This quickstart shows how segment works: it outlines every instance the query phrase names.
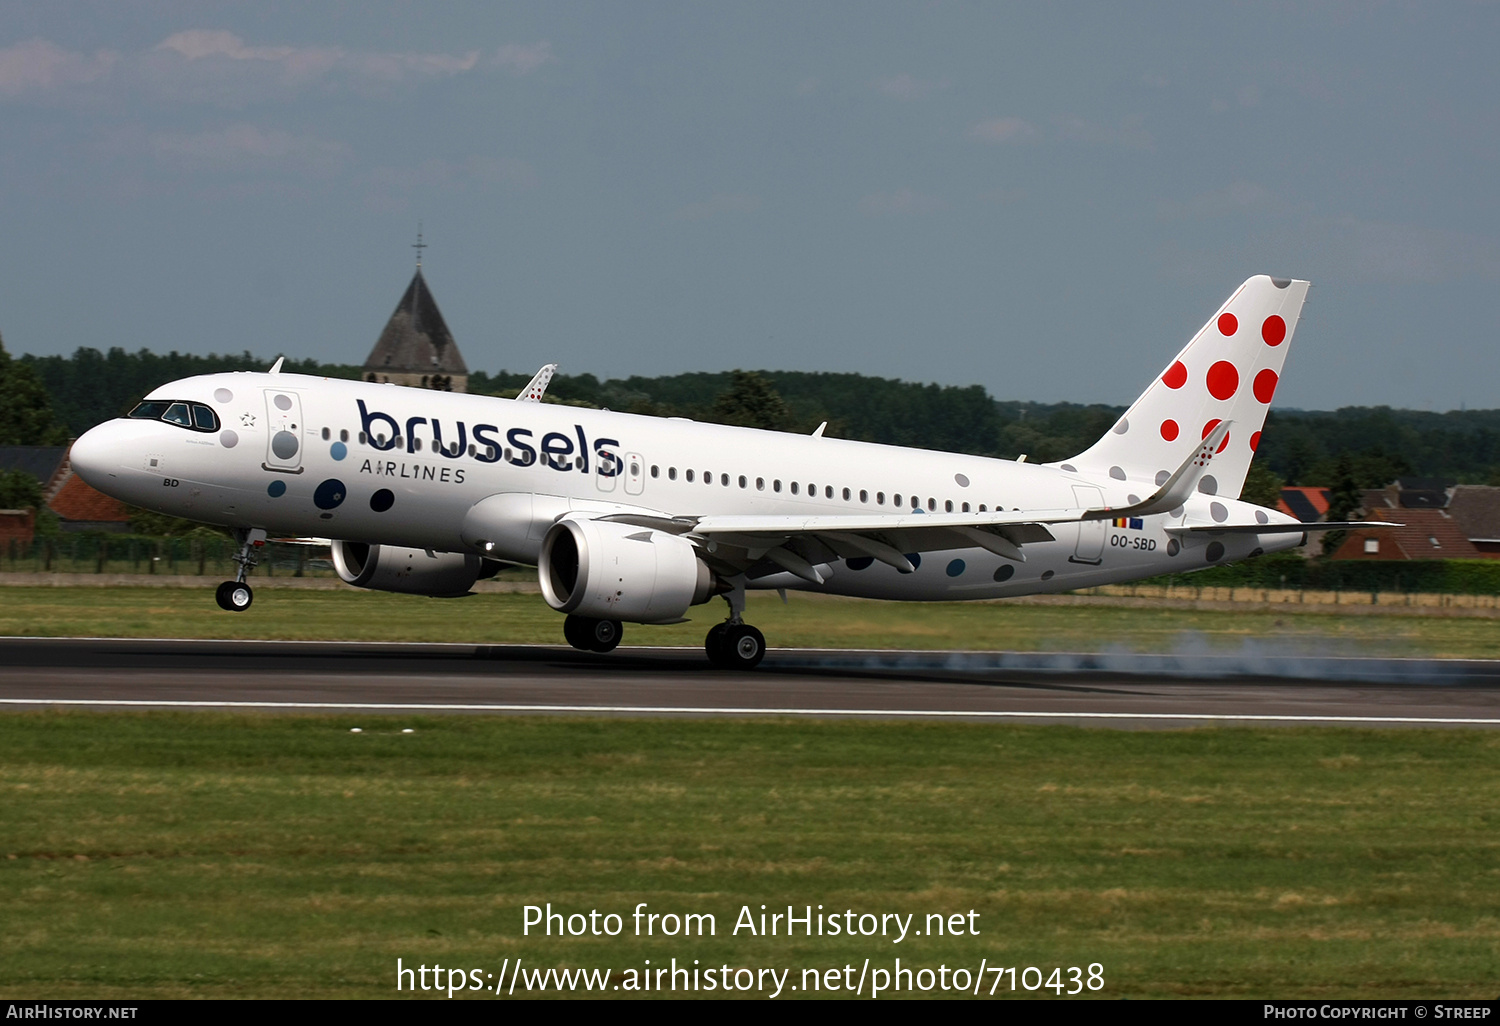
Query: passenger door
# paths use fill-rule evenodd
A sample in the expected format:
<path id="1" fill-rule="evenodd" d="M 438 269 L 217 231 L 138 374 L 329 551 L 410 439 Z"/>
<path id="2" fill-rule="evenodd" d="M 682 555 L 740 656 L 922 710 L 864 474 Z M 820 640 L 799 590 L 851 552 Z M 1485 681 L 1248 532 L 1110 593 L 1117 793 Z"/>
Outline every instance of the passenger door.
<path id="1" fill-rule="evenodd" d="M 302 445 L 302 422 L 300 397 L 298 393 L 286 390 L 267 389 L 265 393 L 267 420 L 267 454 L 264 469 L 285 473 L 300 474 L 303 469 L 301 465 Z"/>
<path id="2" fill-rule="evenodd" d="M 645 468 L 642 456 L 637 453 L 627 453 L 624 458 L 625 465 L 624 472 L 625 480 L 624 491 L 630 495 L 639 495 L 643 493 L 645 477 Z"/>

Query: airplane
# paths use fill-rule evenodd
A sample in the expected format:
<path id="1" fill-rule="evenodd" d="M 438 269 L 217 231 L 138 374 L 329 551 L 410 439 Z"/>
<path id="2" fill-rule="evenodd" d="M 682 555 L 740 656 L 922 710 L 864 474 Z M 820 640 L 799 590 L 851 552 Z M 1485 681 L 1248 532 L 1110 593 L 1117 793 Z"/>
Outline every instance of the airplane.
<path id="1" fill-rule="evenodd" d="M 1392 525 L 1357 522 L 1308 524 L 1239 498 L 1310 285 L 1306 281 L 1259 276 L 1244 281 L 1101 439 L 1073 458 L 1045 465 L 831 438 L 706 423 L 539 403 L 555 365 L 546 366 L 516 400 L 282 373 L 280 359 L 270 371 L 211 374 L 174 381 L 151 392 L 129 415 L 94 427 L 73 443 L 71 465 L 90 485 L 129 504 L 231 529 L 238 543 L 236 577 L 216 590 L 221 608 L 244 613 L 254 600 L 247 577 L 269 534 L 329 538 L 337 574 L 355 587 L 436 597 L 459 596 L 506 565 L 535 565 L 544 601 L 564 615 L 563 636 L 575 648 L 607 653 L 620 643 L 624 624 L 680 624 L 691 607 L 722 596 L 729 614 L 705 636 L 705 654 L 718 667 L 751 669 L 767 652 L 763 634 L 743 619 L 747 591 L 799 589 L 880 599 L 938 601 L 1059 592 L 1193 570 L 1299 546 L 1310 531 Z"/>

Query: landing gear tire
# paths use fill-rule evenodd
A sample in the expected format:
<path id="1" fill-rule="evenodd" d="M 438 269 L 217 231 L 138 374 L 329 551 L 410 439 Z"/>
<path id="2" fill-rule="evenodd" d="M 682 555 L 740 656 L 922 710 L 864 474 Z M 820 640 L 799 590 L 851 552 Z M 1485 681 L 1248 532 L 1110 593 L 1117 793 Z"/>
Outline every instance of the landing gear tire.
<path id="1" fill-rule="evenodd" d="M 606 653 L 613 650 L 620 642 L 623 632 L 623 627 L 620 621 L 598 619 L 569 615 L 564 621 L 564 635 L 569 644 L 580 650 Z"/>
<path id="2" fill-rule="evenodd" d="M 234 612 L 242 612 L 248 609 L 253 601 L 253 591 L 248 584 L 234 581 L 227 581 L 218 586 L 216 593 L 217 604 L 223 609 Z"/>
<path id="3" fill-rule="evenodd" d="M 722 653 L 722 644 L 724 635 L 730 625 L 726 622 L 714 625 L 707 633 L 704 646 L 706 654 L 711 664 L 718 666 L 727 666 L 726 661 Z"/>
<path id="4" fill-rule="evenodd" d="M 747 670 L 755 668 L 762 660 L 766 652 L 766 644 L 763 634 L 751 625 L 725 623 L 711 629 L 704 645 L 712 663 L 720 668 Z"/>

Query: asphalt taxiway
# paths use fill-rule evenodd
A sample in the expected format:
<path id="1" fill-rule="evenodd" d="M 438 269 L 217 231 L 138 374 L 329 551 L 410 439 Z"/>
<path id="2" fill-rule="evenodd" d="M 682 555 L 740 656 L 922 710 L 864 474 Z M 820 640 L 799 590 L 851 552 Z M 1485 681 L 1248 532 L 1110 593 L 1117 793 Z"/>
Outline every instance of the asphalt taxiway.
<path id="1" fill-rule="evenodd" d="M 0 638 L 0 709 L 52 707 L 225 709 L 362 713 L 529 713 L 610 715 L 879 717 L 1051 722 L 1143 728 L 1221 723 L 1335 723 L 1370 726 L 1500 727 L 1500 662 L 1477 660 L 1414 660 L 1300 656 L 1087 654 L 796 650 L 773 651 L 756 672 L 712 670 L 699 650 L 626 647 L 604 656 L 553 646 Z"/>

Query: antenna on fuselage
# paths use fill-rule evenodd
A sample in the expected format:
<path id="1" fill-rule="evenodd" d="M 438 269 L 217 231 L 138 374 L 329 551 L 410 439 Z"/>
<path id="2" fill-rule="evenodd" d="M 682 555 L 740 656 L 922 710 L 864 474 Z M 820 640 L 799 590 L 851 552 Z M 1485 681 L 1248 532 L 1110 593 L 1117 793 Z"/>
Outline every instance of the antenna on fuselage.
<path id="1" fill-rule="evenodd" d="M 285 358 L 284 356 L 279 356 L 267 373 L 272 374 L 280 374 Z"/>

